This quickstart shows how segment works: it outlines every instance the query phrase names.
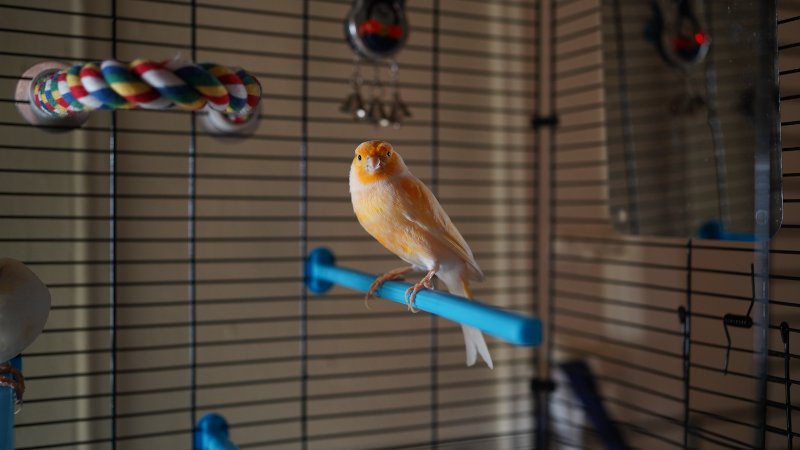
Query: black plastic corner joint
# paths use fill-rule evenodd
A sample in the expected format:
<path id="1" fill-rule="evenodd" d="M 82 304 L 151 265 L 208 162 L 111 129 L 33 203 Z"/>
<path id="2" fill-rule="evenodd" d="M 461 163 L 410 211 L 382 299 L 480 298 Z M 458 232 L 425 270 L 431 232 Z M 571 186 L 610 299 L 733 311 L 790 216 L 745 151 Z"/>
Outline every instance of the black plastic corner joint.
<path id="1" fill-rule="evenodd" d="M 552 127 L 556 127 L 559 123 L 559 117 L 555 114 L 547 116 L 534 115 L 531 120 L 531 126 L 536 129 L 546 126 Z"/>
<path id="2" fill-rule="evenodd" d="M 789 343 L 790 333 L 790 328 L 787 322 L 783 321 L 785 322 L 781 322 L 780 327 L 780 331 L 781 339 L 784 344 L 788 344 Z"/>
<path id="3" fill-rule="evenodd" d="M 680 323 L 682 324 L 686 323 L 686 321 L 688 314 L 687 310 L 684 306 L 680 306 L 677 311 Z"/>
<path id="4" fill-rule="evenodd" d="M 555 382 L 549 379 L 533 378 L 530 384 L 532 392 L 551 392 L 555 391 L 556 387 Z"/>

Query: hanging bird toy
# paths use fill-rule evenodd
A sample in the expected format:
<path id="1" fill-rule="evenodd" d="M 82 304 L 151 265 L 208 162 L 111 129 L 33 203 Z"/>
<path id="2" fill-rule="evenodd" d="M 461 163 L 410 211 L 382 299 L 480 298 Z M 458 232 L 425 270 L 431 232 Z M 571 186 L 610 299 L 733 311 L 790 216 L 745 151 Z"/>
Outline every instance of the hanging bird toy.
<path id="1" fill-rule="evenodd" d="M 351 115 L 355 120 L 371 123 L 383 127 L 393 126 L 398 129 L 404 120 L 412 115 L 400 96 L 397 76 L 399 68 L 393 56 L 404 46 L 408 36 L 408 25 L 404 8 L 405 0 L 354 0 L 353 5 L 345 21 L 345 35 L 354 53 L 353 71 L 351 77 L 351 92 L 342 104 L 340 110 Z M 364 62 L 372 64 L 374 71 L 369 100 L 365 102 L 361 91 L 365 83 L 361 73 L 361 67 Z M 380 75 L 381 64 L 388 60 L 390 69 L 390 76 L 389 80 L 390 94 L 388 110 L 385 97 L 385 87 Z"/>
<path id="2" fill-rule="evenodd" d="M 711 46 L 711 37 L 709 31 L 704 27 L 695 10 L 695 0 L 652 0 L 653 16 L 645 28 L 645 38 L 654 43 L 660 55 L 664 62 L 678 69 L 686 86 L 685 91 L 678 95 L 670 104 L 670 110 L 675 115 L 690 115 L 696 112 L 704 110 L 707 106 L 707 102 L 703 94 L 698 92 L 691 80 L 691 73 L 704 62 Z M 703 2 L 698 2 L 701 7 Z"/>

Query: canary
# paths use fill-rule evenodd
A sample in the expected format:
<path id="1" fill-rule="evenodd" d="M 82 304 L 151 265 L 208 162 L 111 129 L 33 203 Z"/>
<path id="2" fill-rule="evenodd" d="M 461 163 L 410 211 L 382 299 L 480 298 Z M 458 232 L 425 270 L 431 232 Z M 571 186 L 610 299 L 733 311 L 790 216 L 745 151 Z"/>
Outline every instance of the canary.
<path id="1" fill-rule="evenodd" d="M 484 279 L 483 273 L 477 264 L 470 248 L 434 195 L 420 180 L 411 173 L 401 157 L 388 142 L 374 140 L 362 143 L 356 148 L 349 175 L 349 186 L 353 208 L 358 220 L 364 229 L 385 247 L 410 265 L 387 272 L 376 279 L 366 296 L 367 301 L 385 281 L 397 279 L 413 271 L 425 271 L 426 275 L 406 291 L 406 301 L 410 310 L 415 313 L 414 298 L 421 289 L 433 289 L 432 281 L 434 276 L 441 280 L 452 294 L 471 298 L 470 281 Z M 479 354 L 489 367 L 493 369 L 493 363 L 481 331 L 467 325 L 461 325 L 465 341 L 467 366 L 473 366 Z"/>

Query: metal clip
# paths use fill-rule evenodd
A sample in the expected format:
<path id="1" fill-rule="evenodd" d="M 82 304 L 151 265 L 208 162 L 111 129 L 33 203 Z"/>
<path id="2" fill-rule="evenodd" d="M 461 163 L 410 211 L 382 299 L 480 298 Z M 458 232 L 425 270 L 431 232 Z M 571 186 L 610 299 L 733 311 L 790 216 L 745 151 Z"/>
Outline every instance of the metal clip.
<path id="1" fill-rule="evenodd" d="M 723 369 L 723 374 L 727 374 L 728 370 L 729 358 L 731 347 L 732 345 L 730 335 L 728 330 L 728 326 L 747 329 L 751 328 L 753 324 L 753 320 L 750 316 L 755 300 L 755 284 L 754 265 L 751 263 L 751 302 L 748 308 L 746 315 L 741 315 L 728 313 L 724 315 L 723 320 L 724 329 L 727 341 Z"/>

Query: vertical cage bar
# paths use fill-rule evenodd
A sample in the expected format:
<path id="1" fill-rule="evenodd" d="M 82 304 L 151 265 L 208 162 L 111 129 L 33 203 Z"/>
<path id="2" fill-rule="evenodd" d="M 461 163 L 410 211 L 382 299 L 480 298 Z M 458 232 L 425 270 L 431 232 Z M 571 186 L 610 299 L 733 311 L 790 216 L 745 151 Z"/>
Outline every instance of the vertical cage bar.
<path id="1" fill-rule="evenodd" d="M 707 108 L 707 122 L 710 132 L 714 161 L 718 200 L 718 212 L 724 227 L 730 227 L 731 217 L 730 197 L 728 186 L 726 148 L 719 111 L 717 86 L 719 81 L 713 55 L 714 47 L 709 50 L 713 54 L 706 58 L 704 72 Z M 713 7 L 709 5 L 705 10 L 706 30 L 711 36 L 715 36 Z"/>
<path id="2" fill-rule="evenodd" d="M 188 218 L 187 228 L 188 246 L 187 250 L 189 262 L 188 273 L 189 352 L 190 424 L 192 431 L 192 449 L 197 448 L 197 437 L 195 431 L 197 424 L 197 352 L 196 344 L 197 328 L 196 277 L 196 183 L 197 165 L 196 161 L 197 149 L 197 116 L 193 110 L 190 114 L 190 130 L 188 154 Z M 190 36 L 191 58 L 193 62 L 197 62 L 197 0 L 190 0 Z"/>
<path id="3" fill-rule="evenodd" d="M 117 162 L 116 158 L 117 142 L 117 111 L 111 111 L 109 147 L 109 277 L 110 322 L 109 327 L 111 345 L 110 366 L 110 399 L 111 431 L 110 435 L 111 443 L 110 450 L 116 450 L 117 432 L 117 353 L 118 339 L 116 327 L 117 323 L 117 266 L 116 262 L 117 254 Z M 111 58 L 117 60 L 117 0 L 111 0 Z"/>
<path id="4" fill-rule="evenodd" d="M 548 304 L 547 311 L 547 325 L 544 331 L 546 346 L 545 354 L 546 360 L 545 377 L 551 380 L 553 371 L 555 342 L 554 338 L 555 322 L 555 248 L 554 244 L 556 221 L 555 209 L 556 197 L 556 133 L 553 125 L 541 128 L 548 130 L 548 161 L 547 168 L 548 206 L 546 211 L 548 222 L 547 256 L 548 260 L 547 291 Z M 554 117 L 556 113 L 556 37 L 558 0 L 550 0 L 549 5 L 549 28 L 547 36 L 548 54 L 548 84 L 549 96 L 547 108 L 547 116 Z M 546 390 L 540 398 L 545 403 L 541 406 L 543 414 L 539 424 L 541 428 L 538 434 L 538 450 L 545 450 L 549 448 L 550 434 L 550 403 L 551 393 Z"/>
<path id="5" fill-rule="evenodd" d="M 680 318 L 682 323 L 683 345 L 682 343 L 683 395 L 683 448 L 689 450 L 690 401 L 690 396 L 691 344 L 691 325 L 692 303 L 692 256 L 693 244 L 692 239 L 688 239 L 686 246 L 686 287 L 685 291 L 686 303 L 686 309 L 679 311 Z"/>
<path id="6" fill-rule="evenodd" d="M 310 0 L 303 0 L 302 13 L 302 63 L 301 110 L 300 163 L 299 171 L 300 175 L 299 198 L 299 270 L 301 274 L 305 273 L 305 259 L 308 252 L 308 130 L 309 116 L 308 112 L 309 94 L 309 40 Z M 300 291 L 299 314 L 299 325 L 300 391 L 300 438 L 301 450 L 306 450 L 308 446 L 308 307 L 308 295 L 304 279 L 299 286 Z"/>
<path id="7" fill-rule="evenodd" d="M 784 374 L 784 397 L 785 403 L 784 407 L 787 445 L 787 450 L 792 450 L 793 446 L 793 432 L 792 419 L 793 409 L 791 397 L 792 382 L 791 375 L 790 333 L 789 325 L 785 321 L 780 324 L 781 339 L 783 344 Z"/>
<path id="8" fill-rule="evenodd" d="M 432 52 L 431 121 L 431 189 L 434 195 L 438 195 L 439 178 L 439 66 L 440 8 L 440 0 L 434 0 L 432 7 Z M 435 448 L 439 442 L 439 397 L 438 386 L 439 382 L 438 351 L 438 320 L 436 315 L 430 315 L 430 370 L 431 396 L 430 400 L 431 410 L 431 447 Z"/>
<path id="9" fill-rule="evenodd" d="M 537 219 L 533 220 L 533 233 L 535 237 L 532 241 L 533 269 L 532 277 L 537 283 L 536 289 L 531 291 L 533 313 L 537 317 L 543 317 L 538 287 L 541 282 L 539 271 L 539 234 L 541 229 L 538 218 L 541 217 L 541 201 L 537 201 L 539 191 L 536 181 L 532 181 L 531 189 L 533 194 L 531 197 L 534 203 L 534 212 Z M 532 414 L 531 445 L 537 442 L 541 425 L 540 421 L 543 417 L 543 413 L 540 390 L 531 385 L 531 393 L 530 397 Z M 536 15 L 534 25 L 535 29 L 533 35 L 534 42 L 533 51 L 534 62 L 537 66 L 541 59 L 543 11 L 545 0 L 539 0 L 537 4 L 532 5 Z M 532 93 L 534 100 L 532 107 L 532 121 L 538 118 L 540 114 L 541 84 L 542 80 L 540 66 L 533 70 L 533 89 Z M 542 145 L 540 130 L 534 126 L 532 122 L 533 133 L 534 173 L 540 172 L 541 162 L 540 154 Z M 533 349 L 533 375 L 535 379 L 543 379 L 546 375 L 542 372 L 541 357 L 542 349 L 538 346 Z"/>
<path id="10" fill-rule="evenodd" d="M 638 182 L 636 170 L 635 144 L 633 138 L 632 119 L 629 100 L 628 87 L 628 81 L 624 46 L 625 38 L 623 34 L 622 9 L 619 0 L 614 0 L 613 4 L 614 12 L 614 18 L 616 57 L 618 61 L 617 74 L 619 78 L 619 101 L 621 106 L 623 130 L 623 145 L 625 169 L 625 177 L 627 200 L 627 215 L 630 225 L 630 233 L 639 235 L 639 213 Z"/>

